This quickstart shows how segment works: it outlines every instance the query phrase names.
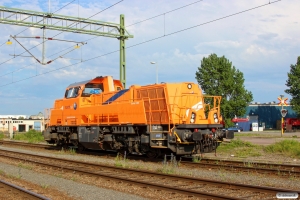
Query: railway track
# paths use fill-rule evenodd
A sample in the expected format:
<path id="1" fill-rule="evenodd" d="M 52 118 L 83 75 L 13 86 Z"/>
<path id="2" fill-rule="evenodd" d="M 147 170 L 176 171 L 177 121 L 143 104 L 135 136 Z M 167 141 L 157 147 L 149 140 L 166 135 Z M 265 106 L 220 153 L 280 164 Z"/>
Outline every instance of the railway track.
<path id="1" fill-rule="evenodd" d="M 48 198 L 43 196 L 26 189 L 10 183 L 2 180 L 0 180 L 0 189 L 1 199 L 21 199 L 40 200 L 51 200 Z"/>
<path id="2" fill-rule="evenodd" d="M 241 161 L 218 159 L 209 159 L 203 158 L 198 162 L 184 161 L 180 161 L 180 167 L 186 167 L 194 169 L 197 168 L 201 168 L 218 169 L 216 170 L 222 169 L 234 172 L 257 173 L 271 175 L 289 177 L 300 177 L 300 165 L 285 164 L 271 163 L 266 163 L 251 161 Z M 1 140 L 0 144 L 16 146 L 20 146 L 37 148 L 53 150 L 54 149 L 61 149 L 61 147 L 51 145 L 37 144 L 19 142 L 7 141 Z M 87 154 L 103 156 L 107 156 L 109 152 L 97 152 L 87 151 L 81 153 Z M 143 157 L 131 155 L 130 157 L 131 161 L 133 159 L 139 160 L 150 161 Z M 161 160 L 159 159 L 152 160 L 152 162 L 161 162 Z M 114 155 L 116 153 L 110 152 Z M 191 158 L 188 159 L 191 160 Z"/>
<path id="3" fill-rule="evenodd" d="M 295 192 L 300 193 L 300 191 L 294 191 L 286 189 L 266 187 L 242 184 L 231 183 L 191 177 L 185 176 L 170 175 L 146 171 L 123 168 L 99 164 L 89 163 L 78 161 L 64 159 L 37 155 L 5 150 L 0 150 L 0 155 L 5 158 L 12 159 L 19 161 L 30 162 L 37 165 L 45 167 L 45 169 L 54 169 L 62 171 L 65 173 L 73 173 L 89 176 L 94 176 L 108 180 L 112 180 L 124 182 L 132 186 L 137 186 L 153 189 L 157 191 L 157 195 L 169 195 L 168 198 L 177 198 L 179 194 L 184 198 L 198 198 L 221 199 L 265 199 L 276 198 L 276 194 L 279 192 Z"/>
<path id="4" fill-rule="evenodd" d="M 193 168 L 201 168 L 218 169 L 222 169 L 234 172 L 258 173 L 263 174 L 280 176 L 291 177 L 300 177 L 300 165 L 285 164 L 267 163 L 258 162 L 250 161 L 238 161 L 230 160 L 210 159 L 202 159 L 198 162 L 181 161 L 180 164 L 181 166 Z"/>
<path id="5" fill-rule="evenodd" d="M 3 145 L 7 145 L 16 146 L 21 147 L 19 146 L 26 147 L 38 148 L 45 149 L 58 149 L 59 147 L 53 145 L 41 144 L 30 143 L 20 142 L 12 141 L 4 140 L 0 140 L 0 144 Z"/>

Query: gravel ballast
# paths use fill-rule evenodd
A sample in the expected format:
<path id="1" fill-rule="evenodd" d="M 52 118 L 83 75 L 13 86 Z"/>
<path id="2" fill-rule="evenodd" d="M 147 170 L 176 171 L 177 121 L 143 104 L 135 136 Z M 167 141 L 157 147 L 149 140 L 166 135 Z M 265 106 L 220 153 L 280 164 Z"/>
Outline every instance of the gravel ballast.
<path id="1" fill-rule="evenodd" d="M 0 171 L 12 176 L 16 177 L 20 177 L 22 179 L 41 186 L 53 187 L 60 191 L 64 192 L 74 199 L 93 200 L 105 199 L 106 200 L 117 200 L 124 199 L 141 200 L 146 199 L 141 197 L 134 195 L 129 194 L 107 189 L 85 184 L 80 183 L 58 177 L 45 174 L 38 173 L 32 170 L 30 170 L 0 162 Z M 25 150 L 15 149 L 14 150 L 23 151 Z M 14 149 L 8 148 L 4 149 L 9 149 L 13 150 Z M 25 151 L 30 153 L 32 151 Z"/>
<path id="2" fill-rule="evenodd" d="M 290 189 L 295 189 L 299 190 L 300 186 L 300 182 L 298 178 L 290 177 L 285 178 L 260 174 L 234 173 L 222 169 L 218 170 L 196 169 L 187 169 L 179 167 L 171 170 L 173 174 L 189 175 L 189 176 L 202 178 L 247 184 L 274 187 L 278 187 Z M 73 191 L 69 187 L 74 188 L 68 184 L 76 184 L 74 187 L 76 197 L 80 197 L 84 199 L 102 199 L 102 197 L 106 199 L 143 199 L 142 197 L 121 193 L 113 190 L 102 189 L 98 187 L 90 185 L 79 183 L 50 175 L 53 179 L 48 184 L 48 178 L 32 178 L 43 182 L 37 182 L 37 184 L 47 184 L 56 187 L 58 187 L 69 194 L 73 194 Z M 102 157 L 77 154 L 73 155 L 56 151 L 48 151 L 38 150 L 39 152 L 32 150 L 0 146 L 0 149 L 14 150 L 17 151 L 31 153 L 35 152 L 35 154 L 84 161 L 113 165 L 117 164 L 115 160 L 111 158 L 107 159 Z M 157 171 L 162 169 L 162 163 L 153 163 L 131 160 L 125 163 L 126 167 L 138 169 Z M 293 159 L 274 155 L 271 160 L 279 162 L 281 159 L 286 162 L 289 161 L 295 164 L 299 163 L 299 159 Z M 31 176 L 36 176 L 36 172 L 29 170 L 27 171 L 31 171 Z M 14 167 L 18 170 L 13 172 L 18 174 L 19 167 Z M 255 160 L 249 159 L 245 159 L 251 163 Z M 207 157 L 213 156 L 213 154 L 206 154 Z M 6 167 L 0 169 L 6 172 Z M 0 161 L 0 167 L 4 164 Z M 26 169 L 21 169 L 22 174 L 24 171 Z M 31 180 L 26 178 L 26 180 L 32 181 Z M 62 180 L 66 181 L 64 184 Z M 97 193 L 94 192 L 93 187 Z M 39 174 L 43 176 L 45 174 Z M 120 193 L 121 196 L 117 195 Z M 21 178 L 25 178 L 25 176 Z"/>

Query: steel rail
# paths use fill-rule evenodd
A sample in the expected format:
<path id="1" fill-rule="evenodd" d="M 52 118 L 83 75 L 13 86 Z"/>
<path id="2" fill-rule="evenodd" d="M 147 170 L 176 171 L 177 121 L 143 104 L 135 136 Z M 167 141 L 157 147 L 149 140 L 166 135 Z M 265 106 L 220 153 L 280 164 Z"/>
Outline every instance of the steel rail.
<path id="1" fill-rule="evenodd" d="M 26 189 L 10 183 L 6 181 L 2 180 L 0 180 L 0 185 L 2 185 L 2 187 L 0 186 L 1 189 L 0 190 L 6 190 L 3 192 L 9 192 L 16 191 L 21 195 L 22 195 L 24 199 L 39 200 L 50 200 L 50 199 L 44 196 L 38 194 Z M 10 188 L 8 190 L 4 189 L 6 188 Z"/>
<path id="2" fill-rule="evenodd" d="M 248 161 L 225 160 L 216 159 L 202 159 L 198 162 L 193 162 L 181 161 L 180 163 L 182 166 L 196 168 L 203 168 L 224 169 L 238 172 L 242 171 L 251 172 L 256 172 L 269 174 L 281 176 L 291 176 L 300 177 L 300 165 L 288 164 L 267 163 Z"/>
<path id="3" fill-rule="evenodd" d="M 180 166 L 183 167 L 199 168 L 223 169 L 229 170 L 233 172 L 245 172 L 262 173 L 270 175 L 283 176 L 289 176 L 300 177 L 300 165 L 284 164 L 268 163 L 264 162 L 244 161 L 229 160 L 217 159 L 202 159 L 198 162 L 180 161 Z M 0 140 L 0 144 L 14 145 L 31 147 L 47 149 L 47 148 L 55 149 L 59 149 L 62 147 L 40 144 L 35 144 L 19 142 Z M 93 155 L 105 155 L 108 153 L 93 153 Z M 133 158 L 134 159 L 142 159 L 141 157 Z M 91 154 L 91 152 L 86 152 L 87 154 Z M 162 160 L 153 160 L 159 162 Z M 132 155 L 131 158 L 132 160 Z"/>
<path id="4" fill-rule="evenodd" d="M 59 148 L 56 146 L 44 144 L 35 144 L 31 143 L 19 142 L 12 141 L 0 140 L 0 144 L 8 145 L 23 146 L 29 147 L 42 148 Z"/>
<path id="5" fill-rule="evenodd" d="M 1 156 L 34 163 L 36 164 L 49 166 L 63 170 L 67 170 L 73 172 L 78 172 L 107 178 L 136 184 L 154 188 L 162 190 L 166 190 L 171 191 L 176 193 L 187 194 L 190 196 L 205 198 L 222 199 L 243 199 L 243 197 L 236 197 L 229 196 L 194 190 L 195 187 L 188 189 L 180 188 L 180 184 L 171 185 L 174 183 L 187 182 L 181 186 L 187 187 L 201 185 L 207 186 L 208 184 L 210 189 L 212 186 L 218 189 L 222 188 L 222 191 L 227 190 L 241 190 L 242 194 L 246 194 L 249 195 L 249 192 L 255 192 L 254 197 L 258 194 L 269 195 L 273 195 L 274 198 L 278 192 L 296 192 L 300 193 L 300 191 L 296 191 L 287 189 L 258 186 L 244 184 L 232 183 L 225 182 L 199 178 L 190 177 L 186 176 L 170 175 L 148 171 L 131 169 L 127 169 L 111 166 L 99 164 L 89 163 L 84 162 L 58 158 L 49 157 L 31 154 L 12 151 L 4 150 L 0 150 Z M 160 184 L 149 181 L 142 181 L 144 177 L 142 176 L 148 176 L 152 179 L 159 177 L 159 180 L 164 180 L 168 182 L 166 183 Z M 124 173 L 122 176 L 126 175 L 132 178 L 133 174 L 138 174 L 138 178 L 134 179 L 127 178 L 121 177 L 117 173 L 117 171 L 121 171 Z M 45 159 L 49 160 L 46 162 L 42 162 L 37 160 L 38 158 Z M 15 154 L 22 157 L 11 156 L 9 155 L 10 153 Z M 108 172 L 103 172 L 103 170 L 110 170 L 108 175 Z M 53 163 L 57 163 L 61 161 L 61 165 L 55 164 Z M 25 157 L 30 156 L 33 160 Z M 6 152 L 1 154 L 1 151 Z M 185 184 L 189 183 L 189 186 Z M 99 168 L 101 170 L 99 173 Z M 246 199 L 248 197 L 244 197 Z"/>

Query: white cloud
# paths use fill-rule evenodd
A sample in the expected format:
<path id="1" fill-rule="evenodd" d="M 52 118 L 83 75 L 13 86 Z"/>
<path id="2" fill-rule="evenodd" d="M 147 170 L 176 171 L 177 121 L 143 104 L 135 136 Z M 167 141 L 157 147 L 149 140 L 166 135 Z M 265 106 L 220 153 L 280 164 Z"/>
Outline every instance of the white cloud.
<path id="1" fill-rule="evenodd" d="M 135 37 L 126 41 L 126 47 L 137 44 L 174 32 L 175 34 L 132 47 L 126 50 L 127 76 L 127 82 L 141 85 L 155 82 L 155 70 L 149 65 L 150 61 L 155 61 L 159 63 L 159 80 L 176 82 L 189 80 L 194 81 L 195 73 L 202 58 L 212 53 L 228 58 L 233 64 L 243 72 L 246 78 L 247 88 L 254 92 L 255 101 L 272 101 L 260 85 L 268 86 L 268 93 L 273 96 L 283 90 L 284 82 L 290 64 L 294 63 L 300 51 L 300 30 L 298 25 L 300 21 L 300 14 L 298 10 L 300 2 L 296 0 L 282 1 L 249 11 L 241 14 L 183 31 L 182 30 L 266 3 L 259 0 L 229 0 L 203 1 L 169 13 L 166 12 L 196 1 L 192 0 L 182 1 L 167 0 L 154 2 L 150 1 L 131 0 L 122 2 L 96 15 L 91 19 L 119 23 L 119 14 L 125 14 L 125 24 L 128 25 L 165 13 L 165 14 L 126 28 Z M 0 76 L 20 68 L 27 67 L 13 74 L 15 80 L 25 79 L 31 76 L 36 77 L 8 86 L 2 89 L 13 96 L 18 92 L 24 95 L 29 92 L 47 91 L 38 95 L 60 96 L 67 85 L 73 82 L 90 79 L 98 75 L 112 75 L 117 79 L 119 75 L 119 53 L 106 54 L 119 49 L 119 41 L 114 38 L 99 37 L 89 41 L 82 49 L 69 53 L 65 57 L 85 60 L 99 56 L 98 58 L 69 67 L 78 60 L 58 59 L 49 65 L 37 65 L 32 58 L 18 57 L 0 66 L 1 70 Z M 85 17 L 89 17 L 111 5 L 111 1 L 101 1 L 91 0 L 87 1 L 76 1 L 61 10 L 56 14 Z M 43 11 L 48 11 L 48 1 L 41 2 L 36 0 L 30 2 L 25 0 L 13 1 L 0 0 L 0 5 L 30 10 Z M 65 52 L 59 52 L 73 45 L 69 43 L 49 41 L 46 44 L 46 60 L 54 59 Z M 11 36 L 20 32 L 26 28 L 2 24 L 0 35 L 4 42 Z M 19 53 L 24 51 L 19 45 L 8 47 L 2 46 L 0 52 L 0 63 L 10 58 L 9 54 Z M 62 33 L 55 38 L 77 41 L 84 41 L 94 36 L 69 33 Z M 278 85 L 283 85 L 283 87 L 272 86 L 274 80 L 266 80 L 256 76 L 261 73 L 268 73 L 283 81 Z M 24 36 L 42 36 L 42 29 L 29 28 L 20 35 Z M 51 12 L 56 10 L 70 2 L 65 0 L 51 1 Z M 29 48 L 39 44 L 43 40 L 27 39 L 22 40 L 22 44 Z M 41 45 L 30 51 L 41 60 Z M 12 79 L 11 73 L 2 78 L 2 82 L 10 83 Z M 53 37 L 61 32 L 47 30 L 47 37 Z M 69 66 L 51 73 L 46 73 L 65 66 Z M 37 72 L 46 74 L 39 76 L 35 76 Z M 0 110 L 2 112 L 6 109 L 5 104 Z M 44 104 L 36 102 L 41 108 Z M 16 92 L 16 87 L 22 88 Z"/>
<path id="2" fill-rule="evenodd" d="M 195 48 L 198 51 L 203 51 L 204 48 L 208 48 L 213 49 L 211 48 L 225 49 L 223 48 L 228 49 L 237 48 L 241 46 L 241 42 L 237 41 L 228 40 L 225 40 L 221 41 L 216 41 L 206 42 L 202 42 L 196 45 Z"/>
<path id="3" fill-rule="evenodd" d="M 174 56 L 182 60 L 183 61 L 188 62 L 186 61 L 190 62 L 194 62 L 194 61 L 198 62 L 204 57 L 209 55 L 207 54 L 198 54 L 184 53 L 179 50 L 180 49 L 175 49 L 174 52 Z"/>
<path id="4" fill-rule="evenodd" d="M 246 53 L 251 55 L 258 54 L 262 54 L 268 56 L 272 54 L 274 54 L 278 53 L 274 50 L 268 49 L 263 48 L 265 47 L 261 47 L 258 45 L 249 45 L 251 46 L 246 49 Z"/>

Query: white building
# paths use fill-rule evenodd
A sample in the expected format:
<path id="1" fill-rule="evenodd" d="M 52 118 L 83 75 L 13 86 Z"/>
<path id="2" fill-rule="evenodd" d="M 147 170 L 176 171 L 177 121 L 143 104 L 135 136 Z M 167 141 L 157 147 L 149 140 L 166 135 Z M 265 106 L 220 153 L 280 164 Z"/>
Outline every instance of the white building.
<path id="1" fill-rule="evenodd" d="M 44 119 L 24 119 L 6 118 L 0 118 L 0 130 L 1 132 L 5 132 L 7 131 L 11 133 L 12 132 L 26 132 L 32 129 L 34 129 L 37 131 L 43 131 L 45 126 L 44 125 Z"/>
<path id="2" fill-rule="evenodd" d="M 17 119 L 21 118 L 25 119 L 28 118 L 26 115 L 0 115 L 0 119 L 6 118 L 4 119 L 11 118 Z"/>

